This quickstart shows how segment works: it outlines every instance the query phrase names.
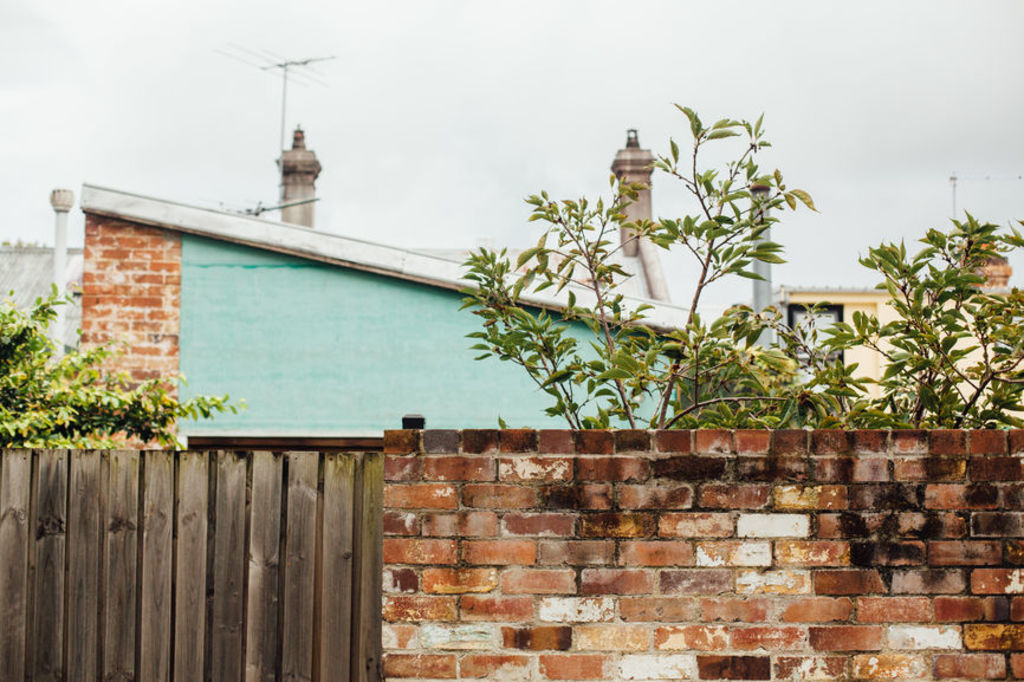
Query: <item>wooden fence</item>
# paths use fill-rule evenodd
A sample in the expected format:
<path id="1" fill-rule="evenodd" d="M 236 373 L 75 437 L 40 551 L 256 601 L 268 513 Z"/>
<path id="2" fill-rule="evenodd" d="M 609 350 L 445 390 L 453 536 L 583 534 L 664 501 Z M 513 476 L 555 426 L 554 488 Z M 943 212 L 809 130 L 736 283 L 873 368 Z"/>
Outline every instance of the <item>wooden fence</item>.
<path id="1" fill-rule="evenodd" d="M 377 453 L 7 450 L 0 455 L 0 680 L 215 680 L 378 680 L 380 665 L 381 522 L 382 460 Z"/>

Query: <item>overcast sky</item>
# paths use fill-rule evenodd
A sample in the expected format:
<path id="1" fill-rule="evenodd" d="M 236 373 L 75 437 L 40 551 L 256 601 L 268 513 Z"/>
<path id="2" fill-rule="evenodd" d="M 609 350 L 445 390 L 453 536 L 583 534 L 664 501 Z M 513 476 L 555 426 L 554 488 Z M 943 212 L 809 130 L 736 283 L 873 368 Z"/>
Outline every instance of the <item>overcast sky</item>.
<path id="1" fill-rule="evenodd" d="M 952 211 L 949 175 L 960 173 L 957 206 L 996 223 L 1024 218 L 1024 163 L 1024 2 L 1002 2 L 651 2 L 545 1 L 485 2 L 278 2 L 182 0 L 172 3 L 8 0 L 0 5 L 0 124 L 3 135 L 0 193 L 4 203 L 0 240 L 53 241 L 49 189 L 91 183 L 203 206 L 239 209 L 276 200 L 281 77 L 221 55 L 239 48 L 295 59 L 333 55 L 315 69 L 324 84 L 290 87 L 286 126 L 302 125 L 324 168 L 318 183 L 318 228 L 412 248 L 473 246 L 484 240 L 521 247 L 536 233 L 521 198 L 543 188 L 562 198 L 606 191 L 609 166 L 629 127 L 638 127 L 642 146 L 665 153 L 670 135 L 688 144 L 688 128 L 671 103 L 688 104 L 707 118 L 754 118 L 763 111 L 772 148 L 762 162 L 814 196 L 821 213 L 785 213 L 774 237 L 786 245 L 789 263 L 775 269 L 775 284 L 869 286 L 876 280 L 856 263 L 858 254 L 884 239 L 915 239 L 928 227 L 945 227 Z M 680 186 L 655 176 L 654 214 L 676 215 L 690 207 Z M 682 253 L 663 258 L 675 302 L 687 302 L 692 274 Z M 748 297 L 749 283 L 714 290 L 710 302 L 728 303 Z M 82 215 L 72 213 L 72 243 L 82 243 Z M 1016 257 L 1014 282 L 1024 281 L 1024 258 Z"/>

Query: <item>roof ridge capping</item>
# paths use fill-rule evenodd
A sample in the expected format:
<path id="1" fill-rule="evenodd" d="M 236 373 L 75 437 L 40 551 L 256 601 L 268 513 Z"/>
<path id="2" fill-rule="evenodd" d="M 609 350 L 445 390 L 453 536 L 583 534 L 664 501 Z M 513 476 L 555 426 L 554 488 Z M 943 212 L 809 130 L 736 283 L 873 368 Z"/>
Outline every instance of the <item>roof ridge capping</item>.
<path id="1" fill-rule="evenodd" d="M 83 212 L 100 215 L 272 251 L 453 290 L 462 290 L 472 284 L 461 278 L 466 269 L 460 262 L 414 250 L 316 230 L 310 228 L 171 201 L 85 183 L 82 187 L 80 206 Z M 655 300 L 626 296 L 625 301 L 630 310 L 644 304 L 652 307 L 646 311 L 646 323 L 657 330 L 667 330 L 683 326 L 689 309 Z M 568 289 L 556 295 L 524 294 L 521 298 L 525 303 L 552 310 L 563 310 L 568 304 Z M 571 287 L 575 291 L 578 307 L 596 306 L 596 297 L 585 288 Z"/>

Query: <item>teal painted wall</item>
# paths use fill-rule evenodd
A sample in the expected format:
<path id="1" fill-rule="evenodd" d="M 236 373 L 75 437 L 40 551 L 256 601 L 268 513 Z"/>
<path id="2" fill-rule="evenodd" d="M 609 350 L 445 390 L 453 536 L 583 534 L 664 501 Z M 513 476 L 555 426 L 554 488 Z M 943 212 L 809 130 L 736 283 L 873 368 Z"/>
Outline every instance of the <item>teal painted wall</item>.
<path id="1" fill-rule="evenodd" d="M 565 421 L 544 416 L 548 396 L 539 392 L 520 367 L 492 359 L 476 362 L 466 334 L 477 329 L 477 317 L 459 309 L 461 296 L 456 292 L 187 235 L 182 244 L 180 367 L 188 381 L 181 395 L 226 394 L 246 400 L 248 410 L 182 426 L 185 434 L 237 433 L 314 435 L 323 433 L 368 432 L 399 427 L 402 414 L 424 413 L 429 428 L 496 428 L 499 414 L 510 426 L 563 427 Z"/>

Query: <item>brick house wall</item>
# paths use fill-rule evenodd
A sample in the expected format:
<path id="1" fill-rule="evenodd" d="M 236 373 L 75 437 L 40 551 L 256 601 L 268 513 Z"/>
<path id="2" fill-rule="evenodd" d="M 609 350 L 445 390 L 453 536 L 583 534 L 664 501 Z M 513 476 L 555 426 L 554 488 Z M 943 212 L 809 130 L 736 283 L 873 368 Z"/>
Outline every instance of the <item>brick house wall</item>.
<path id="1" fill-rule="evenodd" d="M 179 372 L 178 354 L 181 284 L 181 239 L 178 233 L 88 213 L 86 217 L 82 287 L 82 346 L 89 347 L 110 342 L 123 343 L 124 354 L 109 363 L 109 368 L 127 372 L 135 382 Z"/>
<path id="2" fill-rule="evenodd" d="M 386 431 L 384 505 L 384 672 L 391 679 L 590 680 L 1024 679 L 1024 577 L 1024 475 L 1024 431 L 672 431 L 428 431 Z"/>

